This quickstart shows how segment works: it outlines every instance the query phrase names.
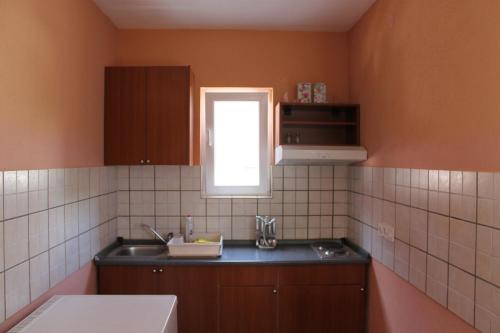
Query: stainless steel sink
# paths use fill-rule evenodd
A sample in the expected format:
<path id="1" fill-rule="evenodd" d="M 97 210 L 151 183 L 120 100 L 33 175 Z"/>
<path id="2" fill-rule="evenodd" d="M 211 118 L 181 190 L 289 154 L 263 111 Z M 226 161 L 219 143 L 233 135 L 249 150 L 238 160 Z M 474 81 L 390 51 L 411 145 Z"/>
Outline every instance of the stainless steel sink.
<path id="1" fill-rule="evenodd" d="M 117 257 L 156 257 L 168 254 L 167 249 L 164 245 L 122 245 L 110 252 L 108 256 Z"/>

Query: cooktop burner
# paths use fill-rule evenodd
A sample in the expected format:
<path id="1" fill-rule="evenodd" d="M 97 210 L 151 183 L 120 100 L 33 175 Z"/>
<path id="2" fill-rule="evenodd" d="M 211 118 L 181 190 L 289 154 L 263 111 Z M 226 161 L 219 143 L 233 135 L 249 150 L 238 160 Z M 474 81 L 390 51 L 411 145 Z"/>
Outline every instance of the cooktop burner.
<path id="1" fill-rule="evenodd" d="M 311 245 L 312 248 L 321 259 L 330 259 L 338 257 L 344 257 L 353 255 L 354 253 L 348 248 L 340 241 L 317 243 Z"/>

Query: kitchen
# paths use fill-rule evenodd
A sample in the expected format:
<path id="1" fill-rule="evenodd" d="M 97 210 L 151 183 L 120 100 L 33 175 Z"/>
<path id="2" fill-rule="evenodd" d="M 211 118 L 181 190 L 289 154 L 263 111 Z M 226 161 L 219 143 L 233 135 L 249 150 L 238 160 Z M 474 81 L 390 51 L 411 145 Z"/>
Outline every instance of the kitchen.
<path id="1" fill-rule="evenodd" d="M 498 262 L 500 189 L 497 92 L 499 84 L 498 43 L 500 4 L 492 0 L 468 1 L 329 0 L 256 2 L 218 0 L 216 6 L 202 1 L 0 0 L 0 232 L 0 331 L 26 332 L 67 331 L 69 327 L 98 331 L 137 331 L 136 325 L 150 332 L 316 332 L 497 332 L 500 326 L 500 278 Z"/>

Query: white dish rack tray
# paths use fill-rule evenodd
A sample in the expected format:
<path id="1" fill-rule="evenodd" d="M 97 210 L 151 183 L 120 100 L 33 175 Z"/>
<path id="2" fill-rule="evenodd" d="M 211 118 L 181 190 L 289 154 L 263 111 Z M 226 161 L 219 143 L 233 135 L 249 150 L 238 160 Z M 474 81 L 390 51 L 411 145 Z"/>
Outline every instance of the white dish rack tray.
<path id="1" fill-rule="evenodd" d="M 174 258 L 178 257 L 187 258 L 214 258 L 222 256 L 223 246 L 223 237 L 221 234 L 205 233 L 199 233 L 191 235 L 192 242 L 185 242 L 183 236 L 174 236 L 167 244 L 169 252 L 168 256 Z M 203 239 L 205 242 L 200 243 L 194 242 L 199 239 Z"/>

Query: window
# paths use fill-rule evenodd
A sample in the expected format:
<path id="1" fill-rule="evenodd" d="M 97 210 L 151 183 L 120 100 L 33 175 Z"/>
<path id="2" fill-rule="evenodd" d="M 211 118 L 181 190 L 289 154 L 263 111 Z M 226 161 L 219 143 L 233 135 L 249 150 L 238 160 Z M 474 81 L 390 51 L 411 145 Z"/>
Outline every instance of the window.
<path id="1" fill-rule="evenodd" d="M 271 193 L 271 177 L 270 165 L 272 154 L 272 88 L 201 88 L 201 128 L 202 150 L 202 173 L 203 195 L 210 197 L 269 197 Z"/>

